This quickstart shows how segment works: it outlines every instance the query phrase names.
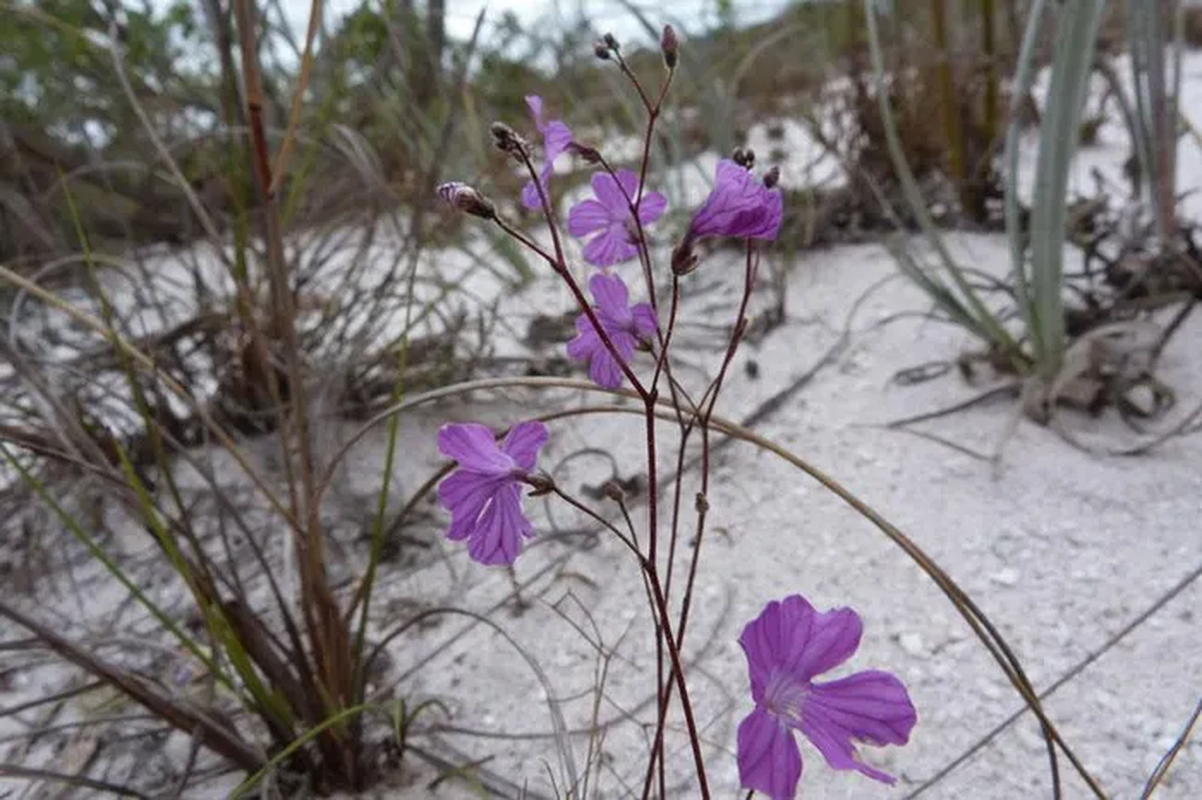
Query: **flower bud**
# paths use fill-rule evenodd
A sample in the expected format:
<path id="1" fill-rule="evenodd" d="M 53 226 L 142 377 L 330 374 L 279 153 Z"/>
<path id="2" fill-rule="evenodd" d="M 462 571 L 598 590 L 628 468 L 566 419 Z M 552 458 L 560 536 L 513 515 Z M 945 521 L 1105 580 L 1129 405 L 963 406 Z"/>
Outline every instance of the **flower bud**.
<path id="1" fill-rule="evenodd" d="M 624 502 L 626 494 L 620 485 L 615 480 L 608 480 L 603 487 L 603 491 L 606 497 L 612 501 L 619 503 Z"/>
<path id="2" fill-rule="evenodd" d="M 582 145 L 574 141 L 568 144 L 567 150 L 573 154 L 583 159 L 586 163 L 593 164 L 597 164 L 601 162 L 602 158 L 601 153 L 595 148 L 586 145 Z"/>
<path id="3" fill-rule="evenodd" d="M 437 191 L 441 198 L 450 205 L 460 211 L 489 220 L 496 219 L 496 210 L 494 204 L 473 187 L 458 181 L 453 181 L 438 186 Z"/>
<path id="4" fill-rule="evenodd" d="M 766 188 L 773 189 L 779 184 L 781 173 L 779 166 L 774 165 L 763 177 L 763 183 Z"/>
<path id="5" fill-rule="evenodd" d="M 693 242 L 691 238 L 686 236 L 686 239 L 673 250 L 671 261 L 671 267 L 674 273 L 678 276 L 683 276 L 689 274 L 697 267 L 699 260 L 693 251 Z"/>
<path id="6" fill-rule="evenodd" d="M 674 29 L 671 25 L 665 25 L 662 33 L 660 46 L 665 65 L 670 70 L 675 69 L 678 59 L 678 41 L 676 33 Z"/>
<path id="7" fill-rule="evenodd" d="M 603 37 L 602 41 L 611 51 L 619 51 L 620 49 L 619 44 L 615 37 L 610 33 L 606 33 Z"/>
<path id="8" fill-rule="evenodd" d="M 593 52 L 598 59 L 604 61 L 610 59 L 610 48 L 604 41 L 599 40 L 593 43 Z"/>
<path id="9" fill-rule="evenodd" d="M 499 149 L 517 158 L 521 158 L 529 153 L 528 146 L 523 138 L 507 125 L 500 122 L 495 122 L 489 127 L 495 146 Z"/>

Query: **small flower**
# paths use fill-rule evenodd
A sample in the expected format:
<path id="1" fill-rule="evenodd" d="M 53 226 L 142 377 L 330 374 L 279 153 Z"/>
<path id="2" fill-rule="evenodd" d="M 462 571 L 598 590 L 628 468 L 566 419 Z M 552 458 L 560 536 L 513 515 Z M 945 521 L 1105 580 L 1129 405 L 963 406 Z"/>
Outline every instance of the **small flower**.
<path id="1" fill-rule="evenodd" d="M 496 210 L 494 204 L 473 187 L 458 181 L 453 181 L 437 186 L 437 193 L 451 206 L 462 212 L 490 220 L 496 218 Z"/>
<path id="2" fill-rule="evenodd" d="M 832 769 L 857 771 L 876 780 L 893 784 L 894 778 L 861 762 L 853 740 L 877 745 L 906 743 L 918 717 L 905 688 L 895 676 L 881 671 L 863 671 L 831 682 L 813 683 L 812 678 L 844 663 L 859 646 L 863 623 L 851 608 L 839 608 L 820 614 L 800 594 L 769 603 L 758 617 L 746 626 L 739 640 L 748 660 L 752 696 L 757 708 L 739 724 L 737 757 L 742 785 L 777 800 L 794 798 L 802 767 L 801 755 L 790 729 L 798 730 L 816 746 Z"/>
<path id="3" fill-rule="evenodd" d="M 728 159 L 722 159 L 717 166 L 715 186 L 703 206 L 696 212 L 690 225 L 686 240 L 694 240 L 709 236 L 722 236 L 774 240 L 779 232 L 782 216 L 782 198 L 780 193 L 765 186 L 747 169 Z"/>
<path id="4" fill-rule="evenodd" d="M 445 424 L 438 432 L 438 444 L 441 454 L 457 461 L 459 467 L 438 486 L 440 503 L 451 512 L 452 521 L 446 537 L 452 540 L 468 539 L 469 557 L 482 564 L 512 564 L 520 553 L 523 538 L 533 536 L 533 528 L 521 510 L 521 487 L 523 480 L 534 468 L 537 456 L 549 436 L 543 422 L 531 421 L 514 425 L 499 446 L 490 428 L 477 423 Z"/>
<path id="5" fill-rule="evenodd" d="M 590 279 L 589 288 L 596 302 L 595 315 L 615 349 L 625 362 L 629 364 L 637 339 L 653 337 L 657 329 L 657 321 L 653 310 L 647 302 L 628 307 L 628 289 L 619 276 L 597 273 Z M 599 336 L 587 315 L 583 313 L 576 320 L 577 336 L 568 343 L 567 352 L 572 359 L 589 362 L 589 374 L 594 383 L 606 388 L 616 388 L 622 384 L 624 376 L 621 367 Z"/>
<path id="6" fill-rule="evenodd" d="M 570 130 L 562 120 L 554 120 L 543 123 L 543 102 L 541 96 L 531 95 L 525 98 L 534 119 L 536 127 L 543 137 L 544 145 L 544 163 L 538 179 L 545 195 L 548 191 L 547 182 L 554 168 L 554 162 L 568 147 L 572 140 L 572 135 Z M 525 207 L 531 209 L 541 208 L 542 203 L 537 186 L 532 179 L 522 188 L 522 200 Z"/>
<path id="7" fill-rule="evenodd" d="M 630 169 L 617 170 L 617 181 L 612 175 L 602 172 L 595 173 L 590 182 L 597 199 L 587 199 L 574 206 L 569 212 L 568 229 L 573 236 L 582 237 L 597 232 L 601 232 L 586 244 L 583 255 L 587 262 L 602 267 L 630 260 L 638 255 L 638 248 L 635 238 L 636 230 L 630 208 L 638 189 L 638 176 Z M 658 192 L 648 192 L 639 200 L 638 219 L 644 226 L 652 223 L 664 213 L 667 203 L 666 198 Z"/>

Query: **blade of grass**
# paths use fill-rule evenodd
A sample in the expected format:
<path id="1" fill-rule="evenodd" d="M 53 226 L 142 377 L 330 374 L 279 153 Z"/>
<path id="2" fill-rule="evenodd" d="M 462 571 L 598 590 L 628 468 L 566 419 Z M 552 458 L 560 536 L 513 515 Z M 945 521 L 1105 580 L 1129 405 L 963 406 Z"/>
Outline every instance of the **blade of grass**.
<path id="1" fill-rule="evenodd" d="M 1051 381 L 1061 368 L 1066 348 L 1063 291 L 1063 254 L 1068 211 L 1065 199 L 1072 162 L 1079 143 L 1080 121 L 1088 87 L 1098 30 L 1106 0 L 1072 0 L 1061 5 L 1047 107 L 1043 120 L 1031 220 L 1031 268 L 1019 273 L 1029 285 L 1031 301 L 1030 330 L 1038 369 L 1044 381 Z"/>

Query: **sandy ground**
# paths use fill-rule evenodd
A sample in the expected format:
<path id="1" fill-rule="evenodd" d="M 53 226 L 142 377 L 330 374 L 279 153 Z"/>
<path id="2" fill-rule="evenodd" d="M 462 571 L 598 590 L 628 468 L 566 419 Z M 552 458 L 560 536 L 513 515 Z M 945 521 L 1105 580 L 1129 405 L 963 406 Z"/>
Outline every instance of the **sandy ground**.
<path id="1" fill-rule="evenodd" d="M 1050 430 L 1020 421 L 996 467 L 931 441 L 877 425 L 976 394 L 952 377 L 905 389 L 890 382 L 897 369 L 962 353 L 966 343 L 959 332 L 918 318 L 876 327 L 875 322 L 924 303 L 910 288 L 890 282 L 863 304 L 853 321 L 852 343 L 757 429 L 822 467 L 904 530 L 972 594 L 1010 642 L 1040 690 L 1072 674 L 1047 702 L 1070 744 L 1114 797 L 1134 797 L 1192 710 L 1202 688 L 1196 609 L 1202 596 L 1192 583 L 1112 647 L 1111 640 L 1202 566 L 1202 551 L 1192 519 L 1200 509 L 1202 439 L 1177 440 L 1140 459 L 1092 456 L 1065 443 Z M 806 797 L 901 797 L 936 774 L 1021 708 L 1021 703 L 953 607 L 898 549 L 840 502 L 783 463 L 737 444 L 723 451 L 716 469 L 711 533 L 703 553 L 691 648 L 698 715 L 710 741 L 708 764 L 720 797 L 736 794 L 733 728 L 750 707 L 738 632 L 766 601 L 799 591 L 821 606 L 852 605 L 865 617 L 865 641 L 849 668 L 881 667 L 896 671 L 910 687 L 921 718 L 910 746 L 872 753 L 872 760 L 900 776 L 895 789 L 828 771 L 814 751 L 804 749 Z M 617 649 L 600 718 L 607 719 L 646 700 L 654 663 L 633 566 L 612 540 L 572 557 L 569 575 L 553 580 L 535 577 L 566 548 L 546 534 L 517 565 L 516 578 L 536 582 L 523 596 L 546 601 L 492 617 L 541 666 L 557 697 L 582 696 L 561 704 L 570 728 L 589 721 L 595 661 L 582 637 L 552 609 L 579 597 L 611 646 L 634 624 Z M 786 324 L 740 358 L 759 362 L 761 378 L 750 382 L 740 370 L 723 412 L 736 420 L 807 371 L 837 342 L 853 300 L 893 270 L 884 250 L 870 245 L 808 256 L 791 277 Z M 493 631 L 478 626 L 411 679 L 412 692 L 454 698 L 455 723 L 504 738 L 552 730 L 532 668 Z M 930 790 L 928 796 L 1010 798 L 1049 794 L 1047 760 L 1035 726 L 1026 715 Z M 472 757 L 493 756 L 486 768 L 541 795 L 552 794 L 544 759 L 556 770 L 553 743 L 443 734 L 442 740 Z M 555 425 L 544 464 L 548 469 L 580 448 L 602 446 L 613 453 L 624 477 L 640 469 L 639 420 L 633 418 Z M 995 449 L 1013 419 L 1014 402 L 1003 400 L 926 424 L 922 429 L 985 453 Z M 603 796 L 620 796 L 621 781 L 636 779 L 641 756 L 639 733 L 628 725 L 607 735 Z M 1165 375 L 1184 398 L 1202 395 L 1202 373 L 1188 358 L 1202 327 L 1195 324 L 1166 356 Z M 458 601 L 484 614 L 512 588 L 505 571 L 484 572 L 457 555 L 462 571 L 475 573 Z M 1183 751 L 1160 796 L 1186 798 L 1202 793 L 1198 744 Z M 1004 259 L 1004 242 L 994 237 L 955 237 L 956 247 L 979 265 Z M 601 458 L 582 458 L 554 474 L 567 488 L 597 480 L 610 468 Z M 1115 419 L 1087 424 L 1096 442 L 1129 443 L 1131 436 Z M 434 633 L 427 642 L 397 649 L 397 669 L 442 638 Z M 446 410 L 452 420 L 479 416 L 479 407 Z M 1066 797 L 1084 796 L 1084 785 L 1066 776 Z M 507 407 L 484 412 L 497 420 L 514 412 Z M 570 515 L 556 509 L 557 524 L 571 528 Z M 687 771 L 687 752 L 678 749 L 676 766 Z M 436 796 L 469 796 L 447 785 Z M 582 761 L 588 743 L 580 739 L 576 757 Z M 429 796 L 421 784 L 409 796 Z M 565 613 L 579 624 L 578 608 Z M 719 259 L 705 269 L 726 269 Z"/>
<path id="2" fill-rule="evenodd" d="M 1202 695 L 1202 643 L 1199 632 L 1202 487 L 1202 438 L 1176 439 L 1137 459 L 1100 456 L 1072 447 L 1053 431 L 1015 418 L 1015 401 L 1002 399 L 920 425 L 921 430 L 987 455 L 1005 446 L 995 463 L 881 424 L 976 395 L 955 373 L 912 387 L 892 381 L 898 370 L 933 361 L 950 361 L 972 347 L 962 332 L 909 312 L 927 311 L 925 298 L 898 279 L 886 249 L 872 244 L 808 254 L 787 269 L 784 324 L 742 349 L 719 413 L 740 421 L 788 388 L 795 388 L 755 429 L 824 469 L 906 532 L 971 594 L 1010 642 L 1037 688 L 1058 687 L 1046 704 L 1070 745 L 1113 797 L 1135 797 Z M 960 763 L 925 793 L 929 797 L 1010 798 L 1051 795 L 1046 754 L 1030 714 L 1004 725 L 1023 705 L 951 604 L 904 554 L 844 504 L 784 462 L 735 442 L 716 457 L 711 509 L 685 657 L 715 796 L 738 797 L 733 731 L 751 705 L 738 632 L 769 601 L 799 591 L 821 608 L 850 604 L 865 618 L 861 650 L 842 671 L 888 668 L 908 683 L 920 720 L 909 746 L 866 752 L 867 759 L 900 777 L 894 788 L 828 770 L 816 751 L 803 744 L 805 797 L 907 797 L 952 764 Z M 388 671 L 378 681 L 414 702 L 436 697 L 447 706 L 420 721 L 412 741 L 424 750 L 462 761 L 482 759 L 481 774 L 548 798 L 569 779 L 553 737 L 552 706 L 569 731 L 587 730 L 594 716 L 606 724 L 593 785 L 602 797 L 620 797 L 641 778 L 655 674 L 650 624 L 635 566 L 616 542 L 590 535 L 563 507 L 528 501 L 540 534 L 513 571 L 478 567 L 456 545 L 440 542 L 385 573 L 373 634 L 377 639 L 420 607 L 451 606 L 489 617 L 489 625 L 454 615 L 392 643 Z M 541 465 L 571 492 L 645 472 L 640 418 L 615 415 L 556 422 Z M 444 420 L 483 419 L 501 425 L 558 405 L 597 401 L 584 393 L 512 391 L 417 410 L 403 419 L 406 467 L 390 487 L 397 505 L 437 465 L 433 433 Z M 733 315 L 732 277 L 741 265 L 719 252 L 691 277 L 678 371 L 693 386 L 716 367 L 715 332 L 698 324 L 726 325 Z M 355 448 L 331 495 L 331 521 L 356 517 L 378 488 L 383 439 L 373 434 Z M 1202 365 L 1196 357 L 1202 322 L 1195 314 L 1165 352 L 1161 374 L 1186 410 L 1202 399 Z M 438 771 L 412 756 L 377 797 L 477 797 L 462 776 L 429 786 Z M 70 627 L 109 617 L 123 593 L 111 590 L 59 594 L 54 610 Z M 64 684 L 64 670 L 44 665 L 24 670 L 0 686 L 0 707 L 11 707 Z M 1159 795 L 1168 799 L 1202 797 L 1202 746 L 1197 738 L 1180 754 Z M 514 323 L 568 308 L 564 291 L 545 282 L 505 302 Z M 1004 273 L 1008 254 L 1002 237 L 956 235 L 951 243 L 967 264 Z M 1093 421 L 1066 414 L 1061 422 L 1098 447 L 1131 445 L 1140 438 L 1108 415 Z M 676 718 L 669 745 L 676 797 L 694 797 L 687 749 Z M 355 575 L 367 552 L 345 523 L 335 578 Z M 1126 150 L 1105 132 L 1083 163 L 1111 163 Z M 570 759 L 583 775 L 590 737 L 573 732 Z M 223 797 L 237 779 L 200 784 L 189 797 Z M 1062 759 L 1066 798 L 1085 797 L 1085 788 Z M 1197 187 L 1201 159 L 1183 159 L 1183 189 Z M 0 779 L 0 797 L 48 796 Z M 176 735 L 162 745 L 171 759 L 186 757 L 187 739 Z M 348 426 L 326 432 L 330 452 L 353 430 Z M 42 748 L 40 764 L 81 756 Z M 217 458 L 216 471 L 234 487 L 238 477 Z M 95 586 L 95 567 L 83 566 L 77 580 Z M 142 546 L 132 533 L 115 543 L 126 550 Z M 0 742 L 5 761 L 28 754 Z M 13 721 L 0 721 L 0 737 L 21 730 Z M 1001 725 L 991 743 L 958 762 Z M 667 426 L 660 453 L 674 451 Z M 581 631 L 601 642 L 605 660 Z M 167 599 L 178 594 L 151 581 Z M 1 623 L 4 639 L 19 634 Z M 498 350 L 522 352 L 512 341 Z"/>

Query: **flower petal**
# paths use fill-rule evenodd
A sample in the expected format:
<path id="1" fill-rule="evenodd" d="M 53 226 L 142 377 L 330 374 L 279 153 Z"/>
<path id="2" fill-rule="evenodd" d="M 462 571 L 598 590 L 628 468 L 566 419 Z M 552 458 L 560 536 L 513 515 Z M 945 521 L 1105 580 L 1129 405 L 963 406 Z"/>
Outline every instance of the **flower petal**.
<path id="1" fill-rule="evenodd" d="M 611 174 L 599 171 L 592 176 L 591 183 L 594 193 L 600 202 L 610 210 L 613 217 L 620 220 L 629 218 L 630 202 L 634 200 L 638 185 L 637 175 L 631 170 L 627 169 L 616 170 L 617 182 Z"/>
<path id="2" fill-rule="evenodd" d="M 498 474 L 510 471 L 514 465 L 513 461 L 503 453 L 497 444 L 492 430 L 480 423 L 450 423 L 442 426 L 438 433 L 438 447 L 442 454 L 457 461 L 462 468 L 473 472 Z"/>
<path id="3" fill-rule="evenodd" d="M 549 168 L 553 167 L 554 161 L 567 150 L 572 141 L 572 133 L 566 124 L 560 120 L 552 120 L 542 130 L 544 141 L 544 157 Z"/>
<path id="4" fill-rule="evenodd" d="M 532 179 L 524 185 L 521 194 L 521 199 L 524 207 L 528 209 L 542 209 L 542 200 L 535 183 Z M 546 180 L 541 180 L 544 194 L 547 192 Z"/>
<path id="5" fill-rule="evenodd" d="M 742 721 L 738 730 L 737 757 L 741 786 L 766 794 L 772 800 L 793 800 L 802 769 L 800 752 L 790 730 L 780 723 L 764 709 L 757 708 Z"/>
<path id="6" fill-rule="evenodd" d="M 493 497 L 492 501 L 484 511 L 468 545 L 470 557 L 477 562 L 488 565 L 512 564 L 520 553 L 522 545 L 522 538 L 534 535 L 532 527 L 521 511 L 520 488 L 515 482 L 500 488 Z"/>
<path id="7" fill-rule="evenodd" d="M 831 768 L 846 770 L 852 769 L 878 781 L 893 783 L 894 778 L 865 764 L 860 759 L 852 741 L 861 741 L 876 745 L 905 744 L 917 720 L 917 714 L 905 688 L 895 676 L 882 671 L 866 671 L 827 683 L 813 685 L 803 702 L 799 729 L 821 751 Z"/>
<path id="8" fill-rule="evenodd" d="M 546 442 L 549 436 L 548 430 L 543 422 L 535 420 L 520 423 L 513 426 L 501 444 L 501 450 L 515 461 L 518 466 L 527 471 L 534 469 L 535 463 L 539 452 Z"/>
<path id="9" fill-rule="evenodd" d="M 607 349 L 601 348 L 594 352 L 590 360 L 589 369 L 590 378 L 599 386 L 604 388 L 615 389 L 621 386 L 624 379 L 624 375 L 618 363 L 612 356 Z"/>
<path id="10" fill-rule="evenodd" d="M 606 227 L 612 222 L 608 209 L 598 201 L 593 199 L 586 199 L 577 204 L 570 209 L 568 219 L 568 230 L 573 236 L 582 237 Z"/>
<path id="11" fill-rule="evenodd" d="M 493 476 L 461 470 L 456 470 L 438 485 L 438 495 L 440 503 L 451 512 L 452 522 L 446 536 L 452 540 L 460 540 L 469 537 L 475 530 L 482 511 L 498 490 L 509 478 L 502 476 Z"/>
<path id="12" fill-rule="evenodd" d="M 638 217 L 640 222 L 645 225 L 652 223 L 658 219 L 663 214 L 667 207 L 667 200 L 665 196 L 657 192 L 647 192 L 642 198 L 638 207 Z"/>
<path id="13" fill-rule="evenodd" d="M 589 263 L 599 267 L 605 267 L 631 260 L 638 255 L 638 247 L 630 241 L 628 233 L 623 225 L 611 223 L 605 230 L 587 243 L 583 251 L 583 257 Z"/>
<path id="14" fill-rule="evenodd" d="M 576 322 L 577 335 L 567 343 L 568 356 L 576 360 L 585 360 L 590 359 L 594 350 L 605 347 L 595 329 L 586 315 L 582 313 L 577 317 Z"/>
<path id="15" fill-rule="evenodd" d="M 799 682 L 808 682 L 812 677 L 845 662 L 858 647 L 862 630 L 861 618 L 852 610 L 846 607 L 819 614 L 801 595 L 793 595 L 781 601 L 770 602 L 756 619 L 746 625 L 739 641 L 747 657 L 753 698 L 758 704 L 763 698 L 763 693 L 773 671 L 779 670 Z"/>
<path id="16" fill-rule="evenodd" d="M 530 95 L 525 97 L 525 101 L 535 121 L 536 127 L 541 130 L 543 126 L 542 117 L 543 119 L 543 101 L 541 97 L 536 95 Z"/>
<path id="17" fill-rule="evenodd" d="M 624 282 L 619 276 L 600 273 L 595 273 L 589 281 L 590 291 L 595 301 L 596 308 L 609 320 L 620 322 L 629 317 L 629 310 L 628 306 L 629 296 L 628 290 Z"/>
<path id="18" fill-rule="evenodd" d="M 783 200 L 782 195 L 779 191 L 767 190 L 768 194 L 765 202 L 764 211 L 765 217 L 761 226 L 747 235 L 757 238 L 771 241 L 777 239 L 783 218 Z"/>
<path id="19" fill-rule="evenodd" d="M 631 307 L 631 314 L 635 329 L 639 335 L 648 340 L 654 341 L 658 327 L 658 321 L 654 310 L 649 303 L 641 303 Z"/>
<path id="20" fill-rule="evenodd" d="M 729 159 L 723 159 L 718 164 L 714 189 L 703 205 L 694 215 L 689 228 L 688 239 L 694 239 L 709 236 L 726 236 L 743 238 L 774 239 L 779 232 L 783 203 L 781 192 L 766 187 L 747 170 Z"/>

